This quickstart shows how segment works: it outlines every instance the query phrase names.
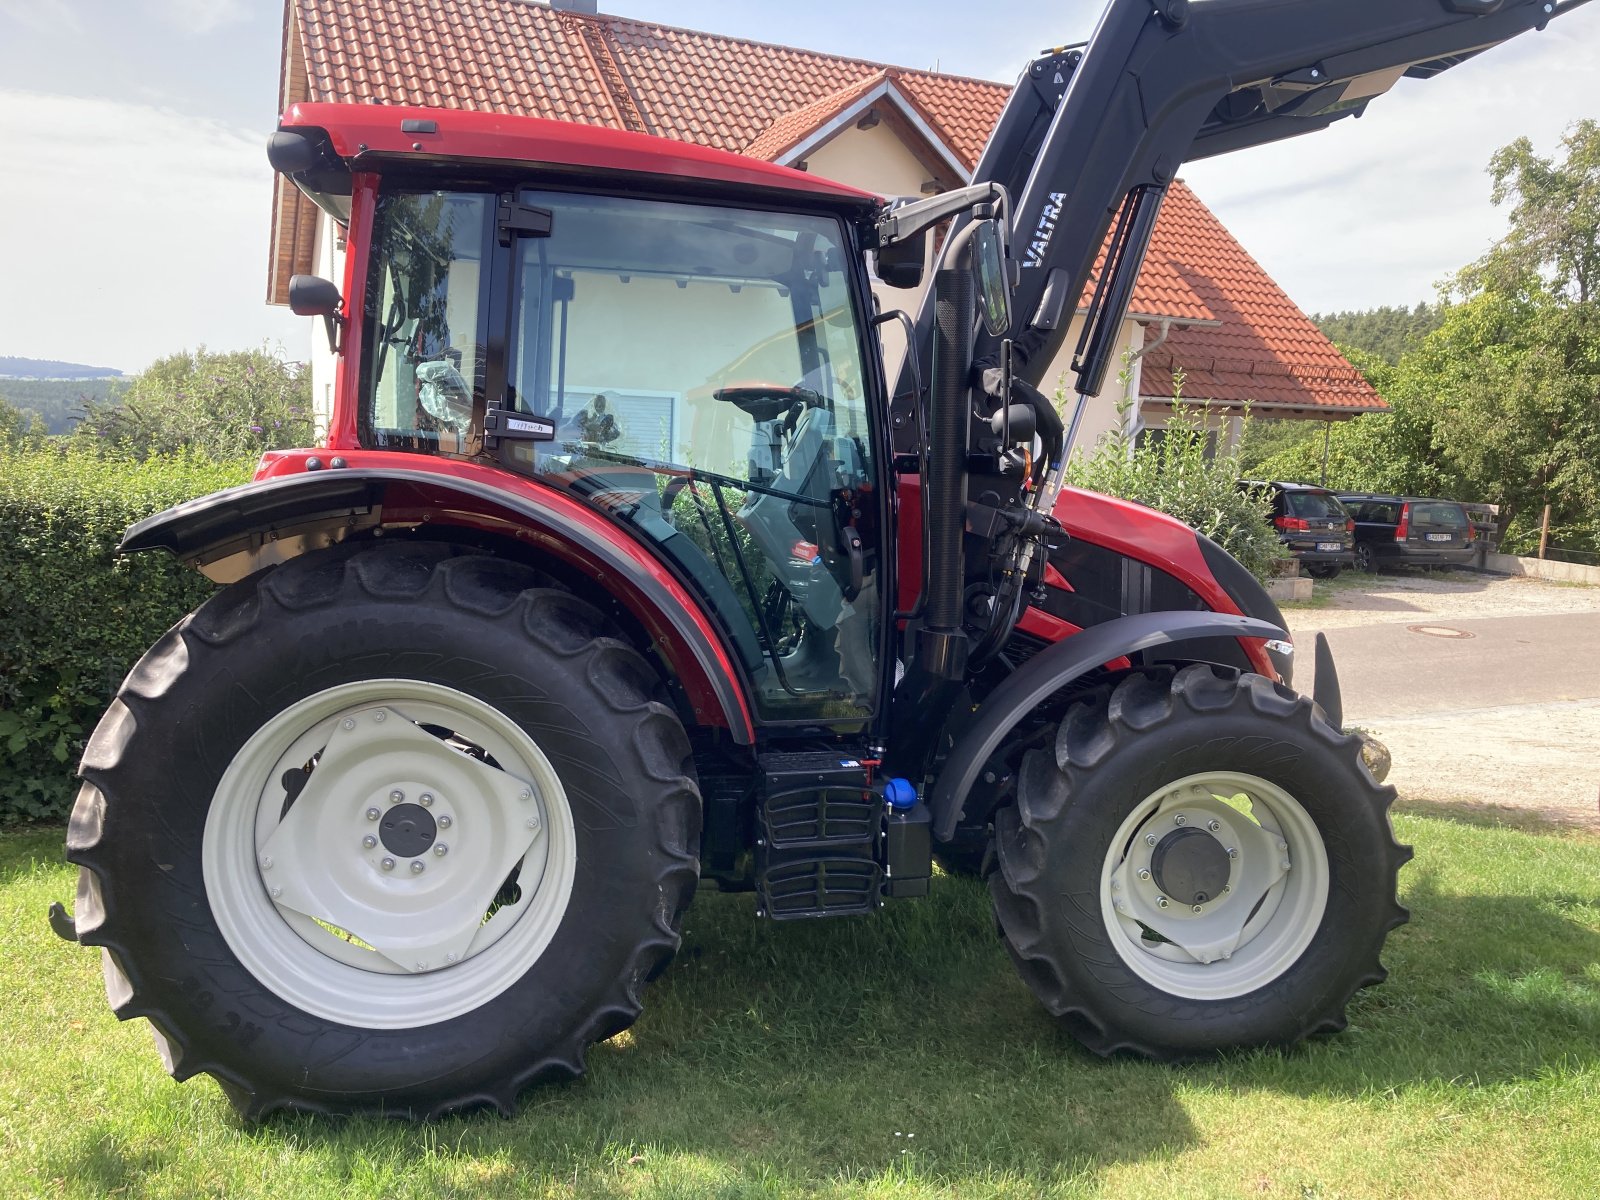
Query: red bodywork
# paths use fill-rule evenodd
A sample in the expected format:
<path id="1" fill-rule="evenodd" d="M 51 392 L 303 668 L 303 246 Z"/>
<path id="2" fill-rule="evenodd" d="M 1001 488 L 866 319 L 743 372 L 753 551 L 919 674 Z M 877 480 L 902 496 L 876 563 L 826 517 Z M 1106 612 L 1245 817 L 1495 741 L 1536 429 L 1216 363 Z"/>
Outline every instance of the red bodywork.
<path id="1" fill-rule="evenodd" d="M 587 528 L 644 568 L 693 619 L 716 651 L 728 679 L 739 678 L 722 638 L 694 597 L 647 551 L 605 517 L 548 485 L 492 466 L 442 457 L 360 449 L 357 409 L 361 386 L 362 318 L 370 259 L 368 239 L 381 183 L 379 169 L 397 164 L 470 160 L 591 177 L 626 175 L 785 195 L 790 202 L 821 203 L 859 213 L 882 203 L 878 196 L 802 172 L 696 145 L 590 126 L 481 112 L 362 105 L 296 104 L 285 113 L 280 128 L 320 128 L 351 167 L 350 238 L 342 289 L 345 301 L 335 395 L 326 445 L 351 467 L 429 472 L 450 479 L 474 479 L 538 504 L 559 518 Z M 731 726 L 700 666 L 657 617 L 651 601 L 585 558 L 577 546 L 531 530 L 485 503 L 433 497 L 418 488 L 396 492 L 402 503 L 385 503 L 385 522 L 404 525 L 436 521 L 493 532 L 535 544 L 610 588 L 645 625 L 680 681 L 702 725 Z M 1092 493 L 1067 489 L 1056 512 L 1070 535 L 1167 570 L 1196 592 L 1215 612 L 1238 613 L 1237 607 L 1211 576 L 1190 529 L 1159 512 Z M 923 537 L 919 479 L 903 476 L 899 483 L 896 538 L 901 612 L 915 606 L 922 573 Z M 268 454 L 257 471 L 257 480 L 305 473 L 312 450 Z M 1030 608 L 1019 628 L 1054 642 L 1080 631 L 1071 623 Z M 741 687 L 738 741 L 754 739 L 753 713 Z M 1275 674 L 1260 641 L 1245 640 L 1242 645 L 1256 669 Z M 1072 587 L 1052 568 L 1046 585 Z M 433 123 L 432 131 L 405 130 L 402 123 Z"/>

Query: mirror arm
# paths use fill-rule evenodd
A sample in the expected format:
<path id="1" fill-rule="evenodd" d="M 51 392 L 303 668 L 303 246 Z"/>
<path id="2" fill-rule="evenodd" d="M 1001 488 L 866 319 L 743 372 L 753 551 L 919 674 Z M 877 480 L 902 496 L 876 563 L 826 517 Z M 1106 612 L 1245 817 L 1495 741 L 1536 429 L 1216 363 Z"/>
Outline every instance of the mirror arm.
<path id="1" fill-rule="evenodd" d="M 912 237 L 940 222 L 981 205 L 997 206 L 1003 220 L 1009 220 L 1011 203 L 1009 194 L 1003 185 L 993 182 L 985 182 L 924 199 L 886 208 L 879 216 L 875 225 L 875 241 L 866 249 L 878 249 Z"/>

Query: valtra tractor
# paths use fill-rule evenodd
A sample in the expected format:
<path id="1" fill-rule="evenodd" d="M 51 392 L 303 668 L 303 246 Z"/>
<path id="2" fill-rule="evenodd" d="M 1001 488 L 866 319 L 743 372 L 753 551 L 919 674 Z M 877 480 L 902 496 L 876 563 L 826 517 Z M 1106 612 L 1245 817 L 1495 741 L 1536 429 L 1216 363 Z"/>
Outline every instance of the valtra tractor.
<path id="1" fill-rule="evenodd" d="M 758 918 L 855 916 L 928 891 L 934 860 L 985 876 L 1002 938 L 1028 988 L 1090 1049 L 1176 1060 L 1339 1030 L 1352 993 L 1383 978 L 1379 948 L 1401 921 L 1390 799 L 1343 730 L 1333 661 L 1319 642 L 1315 698 L 1292 690 L 1293 646 L 1265 590 L 1219 547 L 1162 514 L 1061 486 L 1083 399 L 1099 392 L 1163 196 L 1183 162 L 1327 127 L 1406 77 L 1425 79 L 1577 5 L 1561 0 L 1111 0 L 1088 45 L 1048 51 L 1024 72 L 967 188 L 903 205 L 765 162 L 606 129 L 473 112 L 308 104 L 290 108 L 269 145 L 272 165 L 339 221 L 348 248 L 343 283 L 297 276 L 290 305 L 326 322 L 340 365 L 325 445 L 265 455 L 254 482 L 176 507 L 129 529 L 123 551 L 166 550 L 224 586 L 136 664 L 86 747 L 66 851 L 81 870 L 74 915 L 52 911 L 58 932 L 99 948 L 116 1015 L 147 1018 L 172 1075 L 212 1074 L 246 1117 L 281 1109 L 430 1115 L 479 1105 L 510 1111 L 525 1085 L 579 1074 L 586 1046 L 628 1027 L 679 943 L 679 921 L 699 885 L 752 891 Z M 1064 415 L 1038 390 L 1082 300 L 1088 305 Z M 918 313 L 875 313 L 872 285 L 918 286 L 932 233 L 943 236 Z M 892 321 L 906 330 L 905 367 L 889 379 L 879 334 Z"/>

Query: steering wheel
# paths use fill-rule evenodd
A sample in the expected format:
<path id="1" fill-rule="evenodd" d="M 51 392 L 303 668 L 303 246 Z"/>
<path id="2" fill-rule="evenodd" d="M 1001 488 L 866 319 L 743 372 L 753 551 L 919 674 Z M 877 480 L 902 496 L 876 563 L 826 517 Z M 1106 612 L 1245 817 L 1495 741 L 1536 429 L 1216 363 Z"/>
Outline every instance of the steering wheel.
<path id="1" fill-rule="evenodd" d="M 731 385 L 712 392 L 715 399 L 733 404 L 760 423 L 775 420 L 799 404 L 810 406 L 824 403 L 823 397 L 810 389 L 764 382 Z"/>

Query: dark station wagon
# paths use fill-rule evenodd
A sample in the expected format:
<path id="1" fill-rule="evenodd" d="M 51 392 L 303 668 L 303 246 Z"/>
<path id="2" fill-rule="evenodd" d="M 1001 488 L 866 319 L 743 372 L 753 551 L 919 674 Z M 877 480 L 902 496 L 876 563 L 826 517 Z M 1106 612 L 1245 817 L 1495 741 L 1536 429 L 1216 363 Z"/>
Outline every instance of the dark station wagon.
<path id="1" fill-rule="evenodd" d="M 1476 531 L 1464 505 L 1453 500 L 1368 493 L 1339 493 L 1339 498 L 1355 517 L 1355 561 L 1358 569 L 1370 572 L 1398 566 L 1446 567 L 1464 565 L 1474 560 Z"/>

